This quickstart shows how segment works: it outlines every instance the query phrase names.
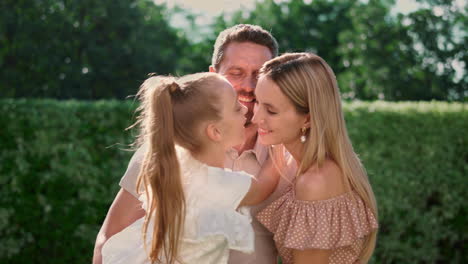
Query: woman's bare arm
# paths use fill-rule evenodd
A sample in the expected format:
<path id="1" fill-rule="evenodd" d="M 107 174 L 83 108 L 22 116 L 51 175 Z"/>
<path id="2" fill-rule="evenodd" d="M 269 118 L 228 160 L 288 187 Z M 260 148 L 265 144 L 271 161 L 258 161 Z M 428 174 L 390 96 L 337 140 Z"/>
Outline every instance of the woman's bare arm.
<path id="1" fill-rule="evenodd" d="M 241 201 L 240 206 L 250 205 L 254 205 L 259 203 L 268 198 L 270 194 L 274 191 L 277 185 L 279 180 L 280 174 L 274 165 L 272 157 L 268 157 L 257 176 L 256 179 L 252 179 L 251 185 L 248 192 L 245 196 L 243 200 Z"/>

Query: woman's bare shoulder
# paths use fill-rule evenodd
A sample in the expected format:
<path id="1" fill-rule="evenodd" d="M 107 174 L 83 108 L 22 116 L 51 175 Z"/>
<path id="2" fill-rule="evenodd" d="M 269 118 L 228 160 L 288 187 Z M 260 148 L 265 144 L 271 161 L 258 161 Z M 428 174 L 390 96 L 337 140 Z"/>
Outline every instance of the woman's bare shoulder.
<path id="1" fill-rule="evenodd" d="M 329 199 L 340 195 L 346 192 L 345 184 L 345 180 L 342 172 L 338 165 L 332 160 L 326 160 L 321 167 L 313 166 L 304 173 L 298 176 L 295 187 L 296 198 L 300 200 L 308 200 L 312 201 Z"/>

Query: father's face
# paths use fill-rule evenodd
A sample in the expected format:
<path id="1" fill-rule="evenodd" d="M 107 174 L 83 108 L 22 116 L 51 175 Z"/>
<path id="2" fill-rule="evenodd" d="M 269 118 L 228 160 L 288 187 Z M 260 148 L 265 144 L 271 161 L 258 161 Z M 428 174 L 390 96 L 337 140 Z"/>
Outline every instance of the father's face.
<path id="1" fill-rule="evenodd" d="M 272 55 L 270 51 L 267 47 L 249 42 L 233 42 L 226 47 L 224 57 L 220 64 L 219 68 L 217 72 L 224 76 L 232 85 L 238 94 L 239 101 L 249 109 L 246 115 L 247 121 L 246 126 L 250 124 L 253 116 L 253 110 L 255 102 L 255 97 L 254 92 L 257 82 L 259 70 L 264 63 L 272 58 Z M 211 66 L 209 71 L 215 71 Z"/>

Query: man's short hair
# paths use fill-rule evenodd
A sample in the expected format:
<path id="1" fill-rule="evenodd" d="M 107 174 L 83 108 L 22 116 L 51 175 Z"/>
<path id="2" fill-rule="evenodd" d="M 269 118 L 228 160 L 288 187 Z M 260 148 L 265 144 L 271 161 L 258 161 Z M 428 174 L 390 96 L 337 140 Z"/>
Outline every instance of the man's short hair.
<path id="1" fill-rule="evenodd" d="M 212 59 L 212 66 L 217 70 L 224 57 L 225 50 L 230 43 L 235 42 L 241 43 L 244 42 L 250 42 L 264 46 L 268 48 L 272 55 L 272 59 L 278 55 L 278 44 L 275 38 L 269 32 L 265 30 L 261 27 L 256 25 L 244 24 L 239 24 L 232 27 L 226 29 L 219 34 L 217 38 L 215 43 L 214 48 Z"/>

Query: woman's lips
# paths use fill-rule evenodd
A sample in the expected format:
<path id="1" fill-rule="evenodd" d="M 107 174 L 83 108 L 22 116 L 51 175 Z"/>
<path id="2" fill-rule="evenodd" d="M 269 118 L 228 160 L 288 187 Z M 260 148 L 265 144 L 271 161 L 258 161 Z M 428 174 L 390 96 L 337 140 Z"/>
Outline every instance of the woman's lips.
<path id="1" fill-rule="evenodd" d="M 266 135 L 270 133 L 272 132 L 269 130 L 264 129 L 260 128 L 258 128 L 258 134 L 261 135 Z"/>

